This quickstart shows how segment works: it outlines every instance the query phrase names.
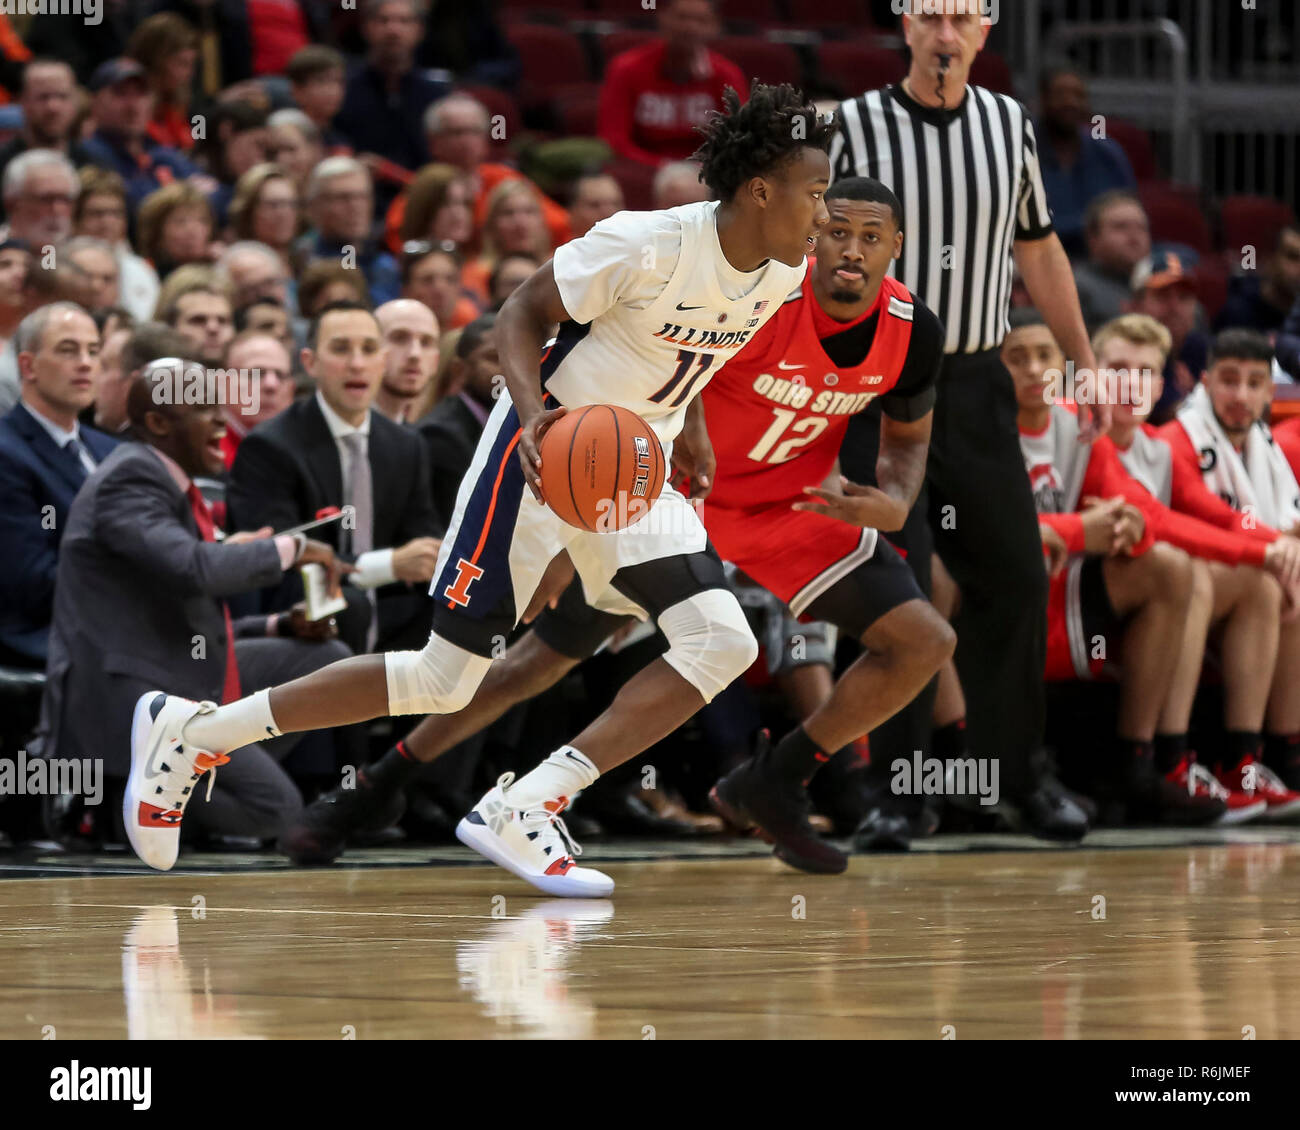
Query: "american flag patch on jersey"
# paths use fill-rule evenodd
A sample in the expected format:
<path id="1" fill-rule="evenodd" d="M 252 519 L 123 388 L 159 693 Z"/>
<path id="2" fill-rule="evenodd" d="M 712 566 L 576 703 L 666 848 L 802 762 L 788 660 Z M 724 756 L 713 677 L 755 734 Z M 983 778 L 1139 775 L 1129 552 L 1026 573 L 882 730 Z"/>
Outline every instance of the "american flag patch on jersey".
<path id="1" fill-rule="evenodd" d="M 770 300 L 762 300 L 755 303 L 750 319 L 746 324 L 747 329 L 756 328 L 762 314 L 770 303 Z"/>

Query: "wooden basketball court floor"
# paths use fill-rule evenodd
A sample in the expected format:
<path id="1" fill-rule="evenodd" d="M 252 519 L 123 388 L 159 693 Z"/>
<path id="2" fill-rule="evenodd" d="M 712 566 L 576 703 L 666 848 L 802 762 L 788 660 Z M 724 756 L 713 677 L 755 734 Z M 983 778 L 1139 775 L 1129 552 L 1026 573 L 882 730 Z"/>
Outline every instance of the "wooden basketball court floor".
<path id="1" fill-rule="evenodd" d="M 332 869 L 296 871 L 275 856 L 186 856 L 171 874 L 145 873 L 128 857 L 0 856 L 0 963 L 0 1037 L 7 1038 L 683 1038 L 1087 1038 L 1240 1039 L 1249 1027 L 1261 1038 L 1300 1038 L 1300 829 L 1245 829 L 1188 836 L 1171 832 L 1095 832 L 1084 848 L 1050 848 L 1021 837 L 936 837 L 908 855 L 855 856 L 843 877 L 814 877 L 790 871 L 754 843 L 591 846 L 583 861 L 602 865 L 619 883 L 611 900 L 550 900 L 459 848 L 361 852 Z"/>

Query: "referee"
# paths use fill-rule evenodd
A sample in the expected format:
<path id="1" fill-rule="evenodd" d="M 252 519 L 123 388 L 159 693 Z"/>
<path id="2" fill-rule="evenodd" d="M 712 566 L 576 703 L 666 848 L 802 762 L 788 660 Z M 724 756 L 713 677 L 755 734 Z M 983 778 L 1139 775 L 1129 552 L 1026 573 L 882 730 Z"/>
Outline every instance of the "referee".
<path id="1" fill-rule="evenodd" d="M 1080 368 L 1095 369 L 1068 259 L 1053 229 L 1029 114 L 1018 101 L 968 84 L 969 71 L 991 28 L 978 14 L 948 14 L 977 7 L 969 1 L 927 2 L 902 18 L 912 63 L 903 83 L 867 93 L 840 105 L 841 128 L 830 150 L 834 178 L 871 175 L 891 187 L 902 203 L 906 236 L 894 275 L 936 312 L 946 329 L 945 357 L 939 377 L 927 479 L 929 530 L 920 504 L 903 532 L 909 559 L 928 592 L 930 547 L 935 548 L 962 591 L 956 662 L 967 700 L 967 743 L 974 757 L 1000 759 L 1000 788 L 1005 807 L 1024 829 L 1044 838 L 1078 840 L 1089 828 L 1086 812 L 1047 771 L 1042 755 L 1047 580 L 1036 512 L 1020 449 L 1012 382 L 997 353 L 1006 330 L 1014 262 L 1063 351 Z M 872 735 L 873 761 L 886 764 L 928 743 L 931 695 L 923 695 L 886 730 Z M 873 482 L 875 420 L 865 414 L 849 431 L 841 456 L 845 472 L 856 481 Z M 1090 436 L 1105 410 L 1080 411 Z M 859 830 L 858 846 L 872 847 L 869 827 Z M 946 14 L 919 14 L 938 7 Z"/>

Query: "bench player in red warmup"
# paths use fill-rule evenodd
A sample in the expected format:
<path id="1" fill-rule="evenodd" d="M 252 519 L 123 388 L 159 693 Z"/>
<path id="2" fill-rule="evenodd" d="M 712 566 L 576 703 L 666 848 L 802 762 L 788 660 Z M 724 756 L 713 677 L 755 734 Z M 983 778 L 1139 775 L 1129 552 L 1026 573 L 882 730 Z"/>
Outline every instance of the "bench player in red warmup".
<path id="1" fill-rule="evenodd" d="M 901 244 L 898 203 L 892 192 L 875 180 L 848 177 L 825 193 L 831 220 L 818 237 L 818 254 L 806 277 L 758 335 L 710 383 L 673 450 L 674 464 L 689 476 L 707 528 L 723 554 L 802 613 L 831 621 L 865 642 L 869 652 L 845 673 L 828 703 L 771 749 L 766 748 L 716 787 L 721 807 L 736 824 L 756 823 L 774 840 L 781 859 L 805 870 L 835 872 L 847 865 L 842 852 L 818 838 L 808 822 L 807 780 L 830 755 L 905 705 L 951 655 L 955 641 L 952 630 L 924 598 L 900 556 L 876 531 L 898 529 L 918 493 L 924 472 L 943 335 L 937 317 L 886 273 Z M 358 773 L 357 789 L 335 789 L 313 803 L 281 840 L 285 851 L 300 862 L 324 863 L 336 857 L 349 835 L 381 826 L 400 815 L 400 789 L 420 768 L 512 707 L 545 690 L 598 648 L 623 623 L 621 617 L 589 608 L 576 582 L 549 608 L 543 598 L 533 629 L 513 645 L 484 681 L 471 704 L 455 715 L 429 717 L 381 760 Z M 877 396 L 885 398 L 877 490 L 840 482 L 836 456 L 849 418 Z"/>

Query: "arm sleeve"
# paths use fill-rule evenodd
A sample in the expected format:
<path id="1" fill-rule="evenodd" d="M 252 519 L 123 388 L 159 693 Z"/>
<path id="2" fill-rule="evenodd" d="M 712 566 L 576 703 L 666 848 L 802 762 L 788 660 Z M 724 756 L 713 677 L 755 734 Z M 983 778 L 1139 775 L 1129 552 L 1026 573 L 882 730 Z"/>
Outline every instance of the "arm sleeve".
<path id="1" fill-rule="evenodd" d="M 1122 497 L 1142 512 L 1144 520 L 1143 535 L 1131 551 L 1130 556 L 1139 556 L 1149 550 L 1156 539 L 1156 529 L 1160 522 L 1159 501 L 1126 472 L 1113 445 L 1105 436 L 1094 443 L 1081 496 L 1094 495 L 1104 498 Z"/>
<path id="2" fill-rule="evenodd" d="M 1021 107 L 1023 118 L 1023 133 L 1024 165 L 1017 218 L 1016 239 L 1030 241 L 1046 238 L 1053 230 L 1053 222 L 1042 177 L 1035 134 L 1028 113 Z"/>
<path id="3" fill-rule="evenodd" d="M 936 382 L 944 354 L 945 334 L 942 324 L 935 314 L 918 299 L 914 297 L 913 324 L 907 355 L 898 382 L 881 398 L 881 406 L 884 413 L 898 422 L 911 422 L 921 418 L 933 409 L 936 398 Z"/>
<path id="4" fill-rule="evenodd" d="M 1171 506 L 1173 510 L 1189 515 L 1217 528 L 1242 535 L 1266 545 L 1276 540 L 1279 533 L 1270 527 L 1256 523 L 1250 526 L 1246 525 L 1246 516 L 1234 509 L 1205 486 L 1193 452 L 1186 441 L 1178 442 L 1176 435 L 1162 435 L 1173 451 L 1171 493 Z M 1180 427 L 1177 432 L 1185 437 Z"/>
<path id="5" fill-rule="evenodd" d="M 1056 530 L 1064 540 L 1069 554 L 1085 553 L 1083 521 L 1081 515 L 1077 513 L 1047 513 L 1038 515 L 1039 525 L 1046 525 Z"/>
<path id="6" fill-rule="evenodd" d="M 1161 507 L 1155 534 L 1158 539 L 1179 547 L 1195 557 L 1222 562 L 1230 565 L 1245 564 L 1263 566 L 1267 548 L 1265 542 L 1219 528 L 1187 514 Z"/>
<path id="7" fill-rule="evenodd" d="M 565 308 L 574 322 L 586 325 L 625 298 L 633 286 L 645 280 L 645 263 L 650 260 L 658 272 L 672 266 L 663 262 L 664 254 L 658 231 L 643 218 L 659 214 L 624 212 L 597 224 L 584 236 L 557 249 L 553 261 L 553 274 Z"/>

